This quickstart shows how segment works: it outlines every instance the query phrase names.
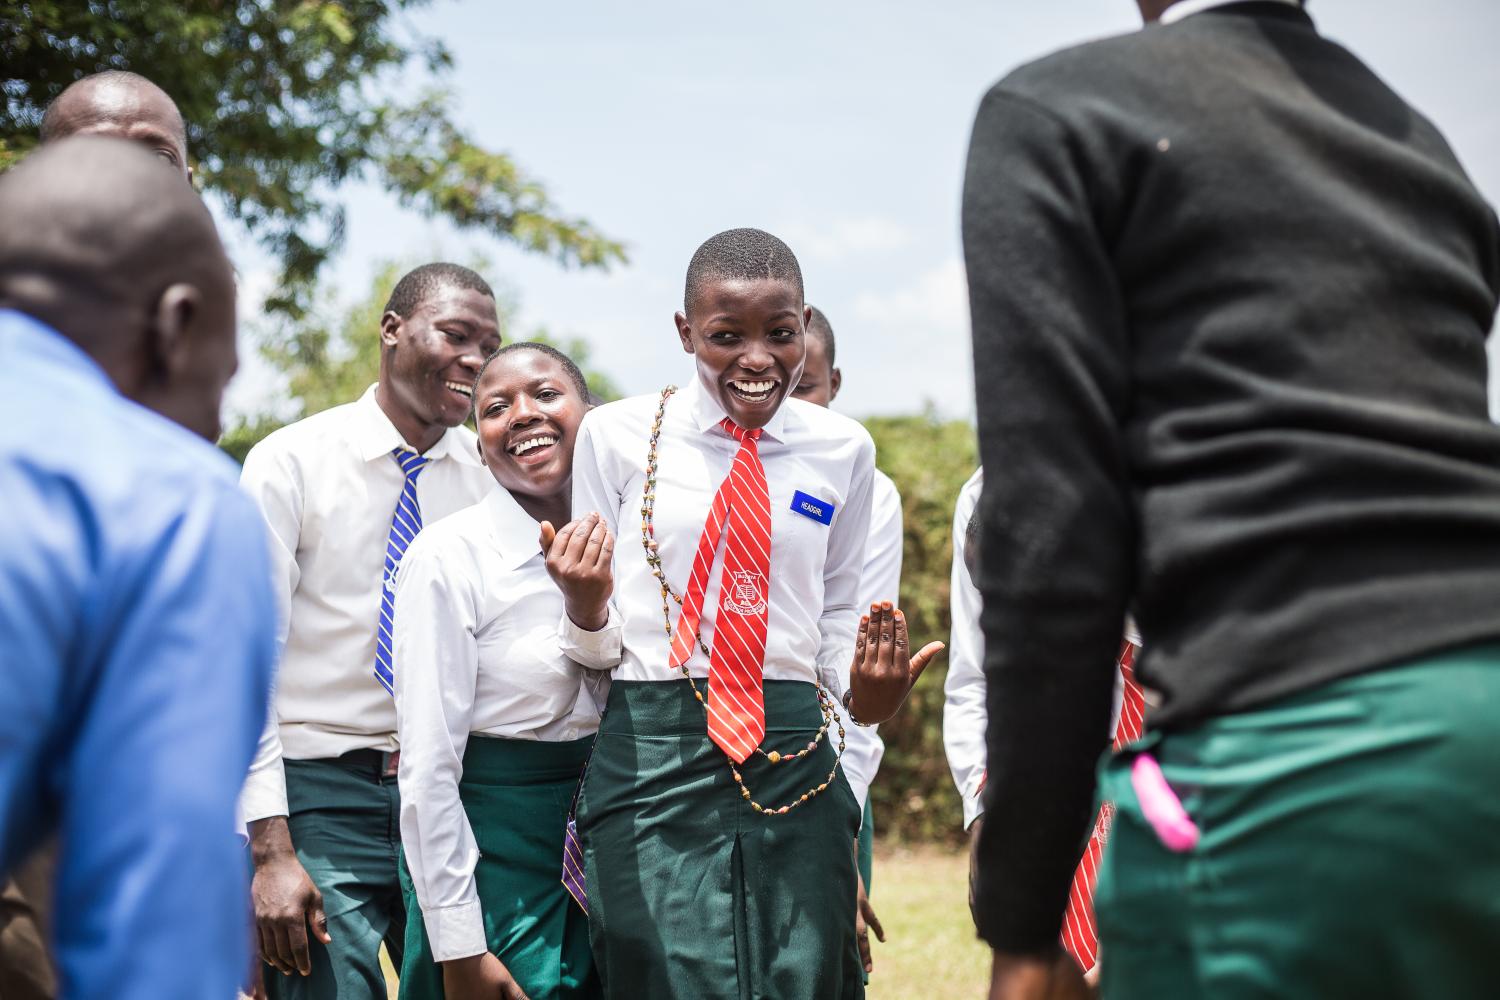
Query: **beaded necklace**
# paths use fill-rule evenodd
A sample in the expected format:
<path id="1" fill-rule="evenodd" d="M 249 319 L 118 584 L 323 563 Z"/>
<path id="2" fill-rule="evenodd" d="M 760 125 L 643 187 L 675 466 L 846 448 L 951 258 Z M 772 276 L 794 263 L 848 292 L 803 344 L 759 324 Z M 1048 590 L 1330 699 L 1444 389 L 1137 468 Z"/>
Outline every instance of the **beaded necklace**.
<path id="1" fill-rule="evenodd" d="M 659 458 L 659 443 L 667 402 L 678 389 L 674 384 L 662 390 L 651 432 L 641 511 L 642 539 L 647 561 L 660 584 L 665 632 L 670 645 L 674 631 L 671 618 L 671 601 L 681 606 L 683 599 L 666 579 L 654 530 L 655 491 Z M 834 766 L 822 782 L 791 802 L 777 807 L 765 806 L 756 800 L 745 783 L 738 765 L 728 757 L 731 771 L 742 795 L 754 811 L 768 815 L 784 815 L 825 791 L 834 779 L 845 748 L 845 728 L 837 720 L 830 695 L 815 677 L 814 683 L 823 723 L 813 739 L 794 753 L 767 752 L 758 747 L 754 751 L 773 765 L 796 760 L 814 751 L 832 726 L 836 727 L 839 739 Z M 707 717 L 707 702 L 684 662 L 679 668 Z M 695 630 L 695 641 L 706 657 L 712 656 L 701 637 L 701 630 Z"/>

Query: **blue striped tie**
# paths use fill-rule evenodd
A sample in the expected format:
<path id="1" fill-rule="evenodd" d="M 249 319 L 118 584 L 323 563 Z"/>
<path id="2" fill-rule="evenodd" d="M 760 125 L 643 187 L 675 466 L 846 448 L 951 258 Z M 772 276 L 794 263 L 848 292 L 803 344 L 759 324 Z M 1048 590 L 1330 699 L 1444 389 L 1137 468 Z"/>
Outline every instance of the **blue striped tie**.
<path id="1" fill-rule="evenodd" d="M 374 674 L 383 687 L 392 695 L 394 679 L 392 646 L 393 642 L 394 595 L 396 572 L 409 544 L 423 527 L 416 489 L 417 478 L 429 460 L 407 449 L 397 448 L 390 453 L 405 473 L 405 481 L 394 512 L 385 556 Z"/>

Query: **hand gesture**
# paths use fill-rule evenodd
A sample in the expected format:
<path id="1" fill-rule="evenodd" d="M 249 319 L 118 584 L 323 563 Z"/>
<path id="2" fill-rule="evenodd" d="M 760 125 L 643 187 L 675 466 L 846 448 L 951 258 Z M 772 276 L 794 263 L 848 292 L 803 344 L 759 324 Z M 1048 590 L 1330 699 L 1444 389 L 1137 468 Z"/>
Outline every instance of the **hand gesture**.
<path id="1" fill-rule="evenodd" d="M 309 932 L 325 945 L 330 942 L 321 894 L 300 863 L 292 847 L 285 817 L 272 817 L 254 824 L 252 852 L 256 859 L 251 894 L 262 960 L 284 974 L 311 975 L 311 962 L 308 939 Z"/>
<path id="2" fill-rule="evenodd" d="M 546 557 L 546 569 L 563 593 L 566 611 L 574 624 L 587 631 L 599 631 L 607 622 L 609 599 L 612 593 L 612 560 L 614 539 L 607 525 L 597 512 L 573 521 L 556 531 L 548 520 L 541 523 L 540 546 Z"/>
<path id="3" fill-rule="evenodd" d="M 528 1000 L 524 992 L 497 956 L 487 952 L 480 955 L 442 962 L 443 988 L 445 1000 Z"/>
<path id="4" fill-rule="evenodd" d="M 878 940 L 883 944 L 886 940 L 882 925 L 869 900 L 862 875 L 857 872 L 856 923 L 856 933 L 859 951 L 864 970 L 868 974 L 873 971 L 873 962 L 869 939 L 869 931 L 873 930 Z"/>
<path id="5" fill-rule="evenodd" d="M 848 706 L 855 719 L 866 725 L 883 722 L 894 716 L 927 665 L 945 646 L 940 642 L 931 642 L 914 655 L 909 655 L 909 643 L 904 615 L 889 602 L 871 605 L 870 613 L 861 619 L 850 674 L 850 695 Z"/>

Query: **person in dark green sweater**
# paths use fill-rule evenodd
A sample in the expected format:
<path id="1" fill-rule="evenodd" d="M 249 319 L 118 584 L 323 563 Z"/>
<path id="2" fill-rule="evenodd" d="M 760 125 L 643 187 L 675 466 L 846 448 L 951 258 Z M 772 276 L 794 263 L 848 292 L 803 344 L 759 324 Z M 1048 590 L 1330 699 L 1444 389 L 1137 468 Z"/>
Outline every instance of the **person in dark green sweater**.
<path id="1" fill-rule="evenodd" d="M 996 953 L 992 997 L 1071 996 L 1083 989 L 1056 949 L 1070 877 L 1089 823 L 1119 631 L 1132 610 L 1146 642 L 1139 676 L 1162 695 L 1144 740 L 1105 767 L 1103 792 L 1118 808 L 1097 896 L 1104 992 L 1111 997 L 1492 996 L 1494 940 L 1500 939 L 1500 756 L 1494 740 L 1500 692 L 1500 431 L 1487 419 L 1484 346 L 1500 292 L 1500 226 L 1438 131 L 1350 52 L 1322 37 L 1296 2 L 1141 1 L 1145 30 L 1063 51 L 1012 72 L 983 98 L 969 150 L 963 209 L 983 465 L 982 549 L 1007 554 L 981 567 L 989 717 L 986 822 L 979 841 L 977 922 Z"/>

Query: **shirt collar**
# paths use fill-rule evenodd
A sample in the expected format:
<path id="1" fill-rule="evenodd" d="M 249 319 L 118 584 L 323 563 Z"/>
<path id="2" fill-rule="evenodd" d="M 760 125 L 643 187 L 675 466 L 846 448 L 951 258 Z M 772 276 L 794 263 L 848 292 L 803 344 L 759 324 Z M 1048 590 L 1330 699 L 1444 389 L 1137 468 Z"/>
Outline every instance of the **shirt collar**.
<path id="1" fill-rule="evenodd" d="M 1177 22 L 1193 14 L 1214 8 L 1247 1 L 1245 0 L 1179 0 L 1160 15 L 1159 23 L 1165 25 Z M 1265 0 L 1265 2 L 1281 3 L 1288 6 L 1301 7 L 1301 0 Z"/>
<path id="2" fill-rule="evenodd" d="M 27 314 L 11 309 L 0 309 L 0 363 L 11 363 L 3 356 L 16 349 L 27 356 L 39 358 L 74 376 L 105 387 L 118 395 L 118 388 L 96 361 L 75 343 L 46 324 Z"/>
<path id="3" fill-rule="evenodd" d="M 526 512 L 506 489 L 497 484 L 482 502 L 485 506 L 492 531 L 500 552 L 502 565 L 509 570 L 519 569 L 533 557 L 541 554 L 539 535 L 539 523 Z"/>
<path id="4" fill-rule="evenodd" d="M 355 434 L 361 460 L 367 462 L 390 454 L 396 448 L 410 448 L 375 399 L 378 383 L 371 385 L 355 404 L 357 416 Z M 477 467 L 482 466 L 477 454 L 467 441 L 460 428 L 447 428 L 440 440 L 425 452 L 425 457 L 431 460 L 452 458 L 462 463 Z"/>
<path id="5" fill-rule="evenodd" d="M 708 432 L 728 415 L 703 385 L 701 378 L 695 370 L 680 394 L 689 402 L 695 428 L 700 432 Z M 784 443 L 786 438 L 784 433 L 790 393 L 784 400 L 762 430 L 762 436 Z"/>

